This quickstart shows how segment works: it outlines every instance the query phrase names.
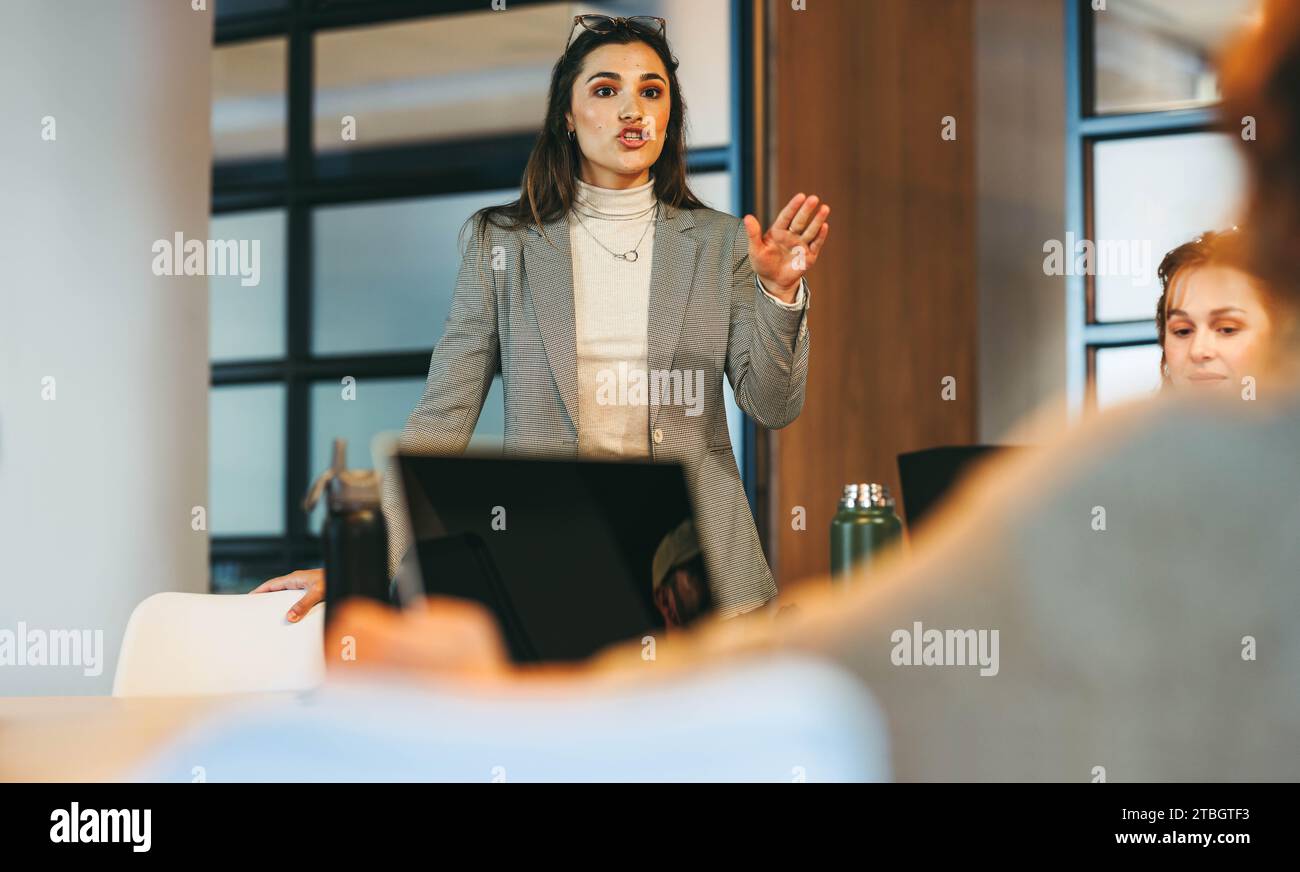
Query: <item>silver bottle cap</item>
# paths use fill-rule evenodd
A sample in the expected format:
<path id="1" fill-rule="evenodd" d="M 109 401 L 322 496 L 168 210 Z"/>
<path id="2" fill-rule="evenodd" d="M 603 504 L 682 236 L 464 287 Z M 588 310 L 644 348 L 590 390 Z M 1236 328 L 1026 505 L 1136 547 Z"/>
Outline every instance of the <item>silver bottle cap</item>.
<path id="1" fill-rule="evenodd" d="M 858 484 L 845 484 L 843 490 L 843 494 L 840 503 L 840 508 L 851 508 L 855 507 L 858 490 Z"/>
<path id="2" fill-rule="evenodd" d="M 874 507 L 894 507 L 895 503 L 886 485 L 878 483 L 861 483 L 857 485 L 856 506 L 861 508 Z"/>

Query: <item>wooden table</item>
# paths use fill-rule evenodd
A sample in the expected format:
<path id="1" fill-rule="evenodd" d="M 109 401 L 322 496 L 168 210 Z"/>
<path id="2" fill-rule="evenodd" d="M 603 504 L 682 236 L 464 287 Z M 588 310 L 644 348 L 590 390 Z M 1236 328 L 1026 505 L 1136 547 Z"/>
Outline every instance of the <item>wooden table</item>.
<path id="1" fill-rule="evenodd" d="M 63 697 L 0 697 L 0 781 L 115 781 L 128 776 L 131 769 L 204 716 L 237 702 L 285 696 L 281 693 L 255 696 L 233 696 L 146 698 L 118 698 L 103 696 Z"/>

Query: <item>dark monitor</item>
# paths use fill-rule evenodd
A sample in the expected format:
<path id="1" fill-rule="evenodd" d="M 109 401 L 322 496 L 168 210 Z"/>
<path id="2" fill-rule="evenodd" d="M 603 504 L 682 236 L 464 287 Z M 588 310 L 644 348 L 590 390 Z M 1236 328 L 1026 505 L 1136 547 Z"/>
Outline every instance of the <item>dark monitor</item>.
<path id="1" fill-rule="evenodd" d="M 898 464 L 904 509 L 909 529 L 914 528 L 932 512 L 952 490 L 958 481 L 980 462 L 999 452 L 1018 449 L 1003 446 L 971 445 L 932 448 L 898 455 Z"/>
<path id="2" fill-rule="evenodd" d="M 685 624 L 712 607 L 706 559 L 695 533 L 693 508 L 681 466 L 670 464 L 457 456 L 402 455 L 396 459 L 405 492 L 414 545 L 404 558 L 399 577 L 418 578 L 424 593 L 476 600 L 497 615 L 513 659 L 522 662 L 582 659 L 610 644 L 664 629 L 668 624 Z"/>

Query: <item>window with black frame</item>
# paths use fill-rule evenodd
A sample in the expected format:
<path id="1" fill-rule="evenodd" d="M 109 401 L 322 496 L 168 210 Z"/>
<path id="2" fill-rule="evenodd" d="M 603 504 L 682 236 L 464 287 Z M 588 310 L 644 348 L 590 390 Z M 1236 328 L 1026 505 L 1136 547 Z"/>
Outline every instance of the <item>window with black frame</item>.
<path id="1" fill-rule="evenodd" d="M 1068 194 L 1067 239 L 1088 240 L 1094 245 L 1092 269 L 1074 269 L 1067 275 L 1070 397 L 1072 408 L 1101 407 L 1152 394 L 1160 386 L 1159 353 L 1154 315 L 1161 289 L 1155 271 L 1166 252 L 1206 231 L 1232 227 L 1244 177 L 1228 132 L 1217 126 L 1218 85 L 1214 68 L 1216 53 L 1257 12 L 1258 0 L 1069 0 L 1067 7 L 1067 158 Z"/>
<path id="2" fill-rule="evenodd" d="M 692 189 L 709 205 L 737 215 L 746 203 L 739 54 L 747 51 L 741 5 L 732 0 L 572 3 L 511 0 L 506 12 L 492 11 L 490 3 L 464 0 L 219 0 L 212 61 L 213 239 L 256 240 L 260 256 L 259 283 L 250 285 L 239 276 L 215 277 L 210 282 L 211 357 L 209 525 L 213 592 L 239 592 L 292 569 L 319 565 L 320 508 L 309 517 L 300 506 L 311 479 L 327 466 L 333 438 L 347 438 L 349 467 L 371 467 L 373 437 L 399 432 L 423 388 L 430 354 L 441 333 L 459 264 L 458 232 L 476 208 L 513 199 L 543 114 L 550 73 L 577 11 L 666 16 L 694 121 L 688 135 Z M 473 438 L 476 450 L 500 449 L 504 431 L 500 379 L 490 392 Z M 727 387 L 729 421 L 738 461 L 752 432 Z"/>

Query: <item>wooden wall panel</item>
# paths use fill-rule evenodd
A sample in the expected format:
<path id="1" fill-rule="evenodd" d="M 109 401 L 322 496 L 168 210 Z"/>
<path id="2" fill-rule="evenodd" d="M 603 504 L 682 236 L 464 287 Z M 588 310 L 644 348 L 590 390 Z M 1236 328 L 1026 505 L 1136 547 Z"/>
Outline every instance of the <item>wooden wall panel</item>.
<path id="1" fill-rule="evenodd" d="M 975 442 L 978 315 L 976 280 L 973 17 L 972 0 L 811 0 L 799 11 L 787 0 L 769 0 L 764 8 L 766 124 L 764 135 L 766 219 L 795 192 L 817 193 L 830 203 L 832 232 L 825 253 L 809 278 L 813 293 L 808 325 L 813 337 L 807 399 L 799 421 L 767 435 L 767 545 L 778 584 L 829 571 L 828 529 L 843 483 L 881 480 L 898 496 L 896 454 L 925 447 Z M 807 509 L 807 531 L 792 530 L 791 510 L 798 505 Z M 956 141 L 940 138 L 945 115 L 956 119 Z M 956 378 L 956 400 L 941 399 L 942 378 Z"/>

